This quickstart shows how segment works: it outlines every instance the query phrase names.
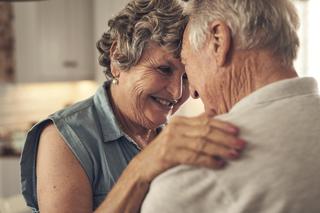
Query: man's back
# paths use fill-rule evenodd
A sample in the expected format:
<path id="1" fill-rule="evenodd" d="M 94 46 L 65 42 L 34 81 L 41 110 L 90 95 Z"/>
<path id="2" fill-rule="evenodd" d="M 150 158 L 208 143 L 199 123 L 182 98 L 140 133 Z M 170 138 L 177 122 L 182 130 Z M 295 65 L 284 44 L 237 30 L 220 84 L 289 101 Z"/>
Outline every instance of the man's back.
<path id="1" fill-rule="evenodd" d="M 234 106 L 230 113 L 220 116 L 220 119 L 228 121 L 240 127 L 241 131 L 241 137 L 249 143 L 248 148 L 239 161 L 233 162 L 225 169 L 219 171 L 185 166 L 176 167 L 159 176 L 152 184 L 148 195 L 142 207 L 142 212 L 182 212 L 187 213 L 192 212 L 254 213 L 263 212 L 278 213 L 282 212 L 297 213 L 307 212 L 312 213 L 320 212 L 320 100 L 314 79 L 309 78 L 280 81 L 265 87 L 253 93 Z"/>

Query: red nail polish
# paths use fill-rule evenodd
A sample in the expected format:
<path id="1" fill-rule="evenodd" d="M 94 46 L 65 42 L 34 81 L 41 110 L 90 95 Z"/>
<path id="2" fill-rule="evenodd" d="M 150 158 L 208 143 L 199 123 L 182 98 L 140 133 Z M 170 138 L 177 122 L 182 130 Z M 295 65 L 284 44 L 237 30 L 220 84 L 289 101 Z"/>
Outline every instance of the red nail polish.
<path id="1" fill-rule="evenodd" d="M 226 164 L 226 162 L 222 160 L 221 159 L 218 163 L 218 166 L 221 168 L 225 166 Z"/>
<path id="2" fill-rule="evenodd" d="M 240 153 L 238 151 L 234 150 L 233 150 L 229 152 L 229 157 L 231 157 L 233 159 L 239 158 L 240 157 Z"/>
<path id="3" fill-rule="evenodd" d="M 246 142 L 242 140 L 238 140 L 236 143 L 237 148 L 242 149 L 244 149 L 246 146 Z"/>
<path id="4" fill-rule="evenodd" d="M 239 130 L 237 128 L 233 127 L 228 127 L 228 129 L 227 129 L 230 133 L 234 133 L 237 134 Z"/>

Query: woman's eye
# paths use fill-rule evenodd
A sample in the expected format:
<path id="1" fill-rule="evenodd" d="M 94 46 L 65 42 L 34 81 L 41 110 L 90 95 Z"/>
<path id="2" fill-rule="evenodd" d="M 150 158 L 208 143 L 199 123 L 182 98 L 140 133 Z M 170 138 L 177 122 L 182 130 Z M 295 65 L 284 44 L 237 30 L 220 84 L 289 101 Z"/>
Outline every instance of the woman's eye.
<path id="1" fill-rule="evenodd" d="M 167 66 L 159 66 L 158 69 L 159 71 L 165 74 L 171 74 L 173 71 L 171 67 Z"/>

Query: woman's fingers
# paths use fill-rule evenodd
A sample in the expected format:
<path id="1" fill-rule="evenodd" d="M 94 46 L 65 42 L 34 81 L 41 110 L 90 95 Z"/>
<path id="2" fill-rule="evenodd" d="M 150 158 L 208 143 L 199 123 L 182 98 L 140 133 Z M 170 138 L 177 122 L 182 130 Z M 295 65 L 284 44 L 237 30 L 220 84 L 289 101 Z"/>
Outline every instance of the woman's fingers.
<path id="1" fill-rule="evenodd" d="M 220 129 L 215 128 L 211 128 L 208 132 L 205 137 L 209 142 L 213 142 L 230 148 L 235 149 L 241 150 L 244 149 L 246 144 L 244 140 L 240 139 L 239 138 L 235 136 L 220 130 Z"/>
<path id="2" fill-rule="evenodd" d="M 208 140 L 204 139 L 200 139 L 196 140 L 189 138 L 185 138 L 185 143 L 183 147 L 180 147 L 180 149 L 187 149 L 191 150 L 196 153 L 204 154 L 212 157 L 216 157 L 228 160 L 236 159 L 240 157 L 241 151 L 234 149 L 229 148 L 222 145 L 210 142 Z"/>
<path id="3" fill-rule="evenodd" d="M 224 160 L 220 159 L 201 153 L 186 149 L 183 149 L 179 151 L 179 154 L 175 156 L 176 165 L 177 164 L 184 164 L 196 166 L 205 167 L 213 169 L 218 169 L 223 167 L 226 163 Z"/>
<path id="4" fill-rule="evenodd" d="M 191 117 L 175 116 L 172 120 L 171 122 L 175 124 L 182 124 L 194 126 L 200 127 L 198 126 L 204 126 L 202 127 L 209 126 L 214 127 L 233 134 L 238 134 L 239 130 L 237 127 L 230 123 L 216 119 L 213 118 L 203 114 L 195 117 Z"/>
<path id="5" fill-rule="evenodd" d="M 229 133 L 238 134 L 239 130 L 239 129 L 230 123 L 216 119 L 212 118 L 210 119 L 209 120 L 209 125 L 216 128 L 223 130 Z"/>
<path id="6" fill-rule="evenodd" d="M 237 131 L 229 131 L 236 128 L 233 125 L 204 116 L 199 116 L 195 118 L 189 118 L 176 116 L 166 127 L 153 142 L 152 141 L 140 155 L 144 155 L 143 160 L 138 162 L 144 162 L 142 168 L 150 168 L 148 165 L 152 162 L 159 166 L 154 166 L 150 169 L 145 169 L 146 175 L 149 179 L 154 177 L 167 169 L 180 164 L 185 164 L 206 167 L 216 169 L 220 168 L 225 165 L 226 161 L 238 158 L 240 156 L 240 152 L 245 146 L 245 142 L 237 138 Z M 230 129 L 226 131 L 229 127 Z"/>
<path id="7" fill-rule="evenodd" d="M 240 151 L 233 149 L 227 148 L 224 146 L 223 146 L 205 141 L 205 142 L 202 143 L 205 145 L 200 146 L 200 149 L 195 151 L 200 152 L 201 152 L 207 155 L 224 159 L 229 160 L 231 160 L 236 159 L 240 157 L 241 151 Z"/>
<path id="8" fill-rule="evenodd" d="M 207 140 L 208 142 L 217 144 L 233 149 L 241 150 L 245 148 L 246 143 L 244 141 L 240 139 L 236 136 L 232 134 L 211 126 L 203 126 L 203 127 L 187 125 L 183 124 L 179 123 L 181 124 L 176 124 L 173 128 L 176 129 L 171 131 L 173 131 L 177 134 L 182 135 L 187 138 L 190 138 L 196 141 L 200 139 L 203 140 Z M 180 143 L 185 143 L 182 139 Z"/>

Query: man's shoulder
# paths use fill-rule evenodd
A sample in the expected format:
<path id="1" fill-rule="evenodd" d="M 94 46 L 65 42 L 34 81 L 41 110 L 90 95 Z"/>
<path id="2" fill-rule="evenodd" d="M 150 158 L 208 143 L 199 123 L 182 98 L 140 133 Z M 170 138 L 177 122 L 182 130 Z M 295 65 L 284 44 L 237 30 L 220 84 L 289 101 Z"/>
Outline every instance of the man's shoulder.
<path id="1" fill-rule="evenodd" d="M 320 185 L 316 177 L 320 175 L 318 171 L 319 163 L 314 162 L 320 151 L 320 137 L 318 133 L 320 129 L 320 103 L 317 97 L 300 96 L 296 98 L 288 98 L 266 102 L 216 117 L 216 118 L 230 122 L 240 127 L 240 136 L 248 142 L 248 146 L 240 159 L 229 163 L 225 169 L 216 171 L 208 169 L 185 166 L 180 166 L 167 171 L 155 179 L 151 185 L 150 192 L 145 201 L 144 206 L 145 212 L 153 212 L 152 209 L 160 209 L 164 212 L 186 212 L 190 211 L 209 212 L 213 207 L 218 212 L 227 212 L 232 207 L 239 209 L 246 207 L 252 212 L 258 212 L 263 209 L 273 213 L 275 208 L 286 208 L 285 205 L 291 205 L 298 209 L 302 208 L 297 201 L 302 199 L 310 205 L 317 205 L 313 199 L 304 200 L 304 194 L 298 193 L 306 188 L 311 189 L 307 192 L 316 196 L 320 196 L 318 189 Z M 278 206 L 270 201 L 278 198 L 282 196 L 283 202 L 279 204 L 285 206 Z M 163 205 L 163 201 L 169 202 L 165 210 L 159 205 Z"/>
<path id="2" fill-rule="evenodd" d="M 228 113 L 216 116 L 215 119 L 219 119 L 225 121 L 227 121 L 239 126 L 241 128 L 248 128 L 252 131 L 259 131 L 261 134 L 261 129 L 267 133 L 273 132 L 273 129 L 284 128 L 289 129 L 288 124 L 292 130 L 297 129 L 298 131 L 301 125 L 305 126 L 309 125 L 314 126 L 320 122 L 320 98 L 318 94 L 306 94 L 304 95 L 300 95 L 283 97 L 278 99 L 268 100 L 253 104 L 247 103 L 245 104 L 241 103 L 241 107 L 237 107 L 237 105 Z M 295 125 L 291 125 L 289 124 L 295 123 Z"/>
<path id="3" fill-rule="evenodd" d="M 211 209 L 212 202 L 219 199 L 220 205 L 215 207 L 216 212 L 217 211 L 223 212 L 230 201 L 229 192 L 225 190 L 224 186 L 221 184 L 217 184 L 218 179 L 216 177 L 214 170 L 184 165 L 180 165 L 166 171 L 153 180 L 150 187 L 149 193 L 143 203 L 141 211 L 142 213 L 147 212 L 149 213 L 156 212 L 177 213 L 175 212 L 193 213 L 195 209 L 200 212 L 205 212 Z M 166 201 L 165 206 L 162 201 Z M 210 195 L 207 193 L 210 192 Z"/>

